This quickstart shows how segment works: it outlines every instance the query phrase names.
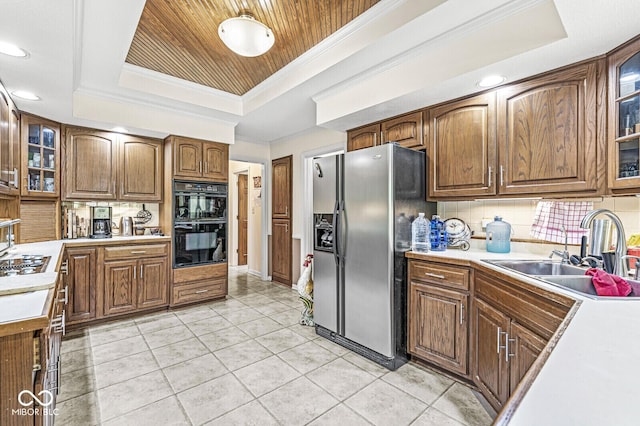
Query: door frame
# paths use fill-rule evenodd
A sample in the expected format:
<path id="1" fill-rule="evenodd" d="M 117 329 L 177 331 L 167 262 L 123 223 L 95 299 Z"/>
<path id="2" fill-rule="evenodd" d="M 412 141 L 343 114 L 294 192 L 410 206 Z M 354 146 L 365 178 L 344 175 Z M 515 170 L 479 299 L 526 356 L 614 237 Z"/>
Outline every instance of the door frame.
<path id="1" fill-rule="evenodd" d="M 236 241 L 236 265 L 241 266 L 248 265 L 248 239 L 249 223 L 249 195 L 249 170 L 241 171 L 236 172 L 236 188 L 238 188 L 236 195 L 235 227 Z M 246 187 L 245 204 L 247 227 L 245 237 L 246 241 L 245 248 L 247 252 L 245 254 L 247 258 L 244 260 L 244 264 L 240 264 L 241 261 L 239 249 L 241 242 L 240 237 L 241 223 L 239 219 L 239 213 L 241 209 L 241 200 L 239 186 L 240 176 L 244 176 L 246 180 Z"/>
<path id="2" fill-rule="evenodd" d="M 248 163 L 256 164 L 261 166 L 262 184 L 262 196 L 261 233 L 260 242 L 261 250 L 260 269 L 261 269 L 259 277 L 265 281 L 271 281 L 268 271 L 268 234 L 270 226 L 270 196 L 271 176 L 270 165 L 272 160 L 259 159 L 248 156 L 233 156 L 230 154 L 229 160 Z M 269 165 L 267 168 L 267 161 Z"/>

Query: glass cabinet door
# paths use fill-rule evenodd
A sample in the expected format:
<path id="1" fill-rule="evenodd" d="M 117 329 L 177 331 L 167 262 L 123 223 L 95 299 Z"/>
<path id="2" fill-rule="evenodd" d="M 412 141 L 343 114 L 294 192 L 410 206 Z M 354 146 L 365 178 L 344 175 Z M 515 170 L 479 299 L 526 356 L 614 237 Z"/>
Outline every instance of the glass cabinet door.
<path id="1" fill-rule="evenodd" d="M 640 154 L 640 51 L 631 56 L 627 55 L 627 59 L 615 65 L 615 77 L 613 90 L 614 100 L 613 98 L 614 116 L 610 122 L 614 130 L 609 132 L 613 137 L 615 164 L 615 169 L 610 173 L 614 174 L 613 187 L 623 188 L 638 187 Z"/>
<path id="2" fill-rule="evenodd" d="M 22 158 L 27 162 L 23 166 L 27 172 L 23 174 L 25 180 L 22 195 L 48 196 L 57 196 L 59 192 L 59 178 L 58 174 L 60 130 L 55 124 L 36 120 L 32 117 L 28 117 L 25 121 L 23 117 L 23 133 L 26 155 Z"/>

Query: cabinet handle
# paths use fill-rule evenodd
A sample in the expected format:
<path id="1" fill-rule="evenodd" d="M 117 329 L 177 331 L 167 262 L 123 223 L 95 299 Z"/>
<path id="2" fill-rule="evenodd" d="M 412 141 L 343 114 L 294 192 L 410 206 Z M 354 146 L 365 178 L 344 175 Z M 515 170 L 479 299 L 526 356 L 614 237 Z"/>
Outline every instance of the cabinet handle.
<path id="1" fill-rule="evenodd" d="M 133 274 L 133 278 L 135 281 L 137 272 L 137 267 L 134 267 Z"/>
<path id="2" fill-rule="evenodd" d="M 15 188 L 17 188 L 19 187 L 18 176 L 18 169 L 16 168 L 14 168 L 12 172 L 9 173 L 13 175 L 13 180 L 8 182 L 11 185 Z"/>
<path id="3" fill-rule="evenodd" d="M 208 163 L 209 162 L 205 161 L 205 174 L 209 173 L 208 172 Z"/>
<path id="4" fill-rule="evenodd" d="M 509 362 L 511 356 L 512 357 L 516 355 L 511 353 L 510 354 L 509 347 L 510 342 L 515 342 L 515 339 L 510 339 L 508 333 L 505 333 L 505 347 L 504 345 L 505 351 L 505 361 L 508 362 Z"/>
<path id="5" fill-rule="evenodd" d="M 289 216 L 288 215 L 289 213 L 288 212 L 288 206 L 285 206 L 285 215 Z"/>
<path id="6" fill-rule="evenodd" d="M 209 291 L 208 289 L 204 289 L 206 290 L 201 290 L 195 291 L 194 295 L 195 294 L 200 294 L 205 293 Z"/>
<path id="7" fill-rule="evenodd" d="M 199 171 L 201 175 L 202 173 L 202 161 L 200 161 L 199 164 Z"/>
<path id="8" fill-rule="evenodd" d="M 68 260 L 65 260 L 61 265 L 60 272 L 65 275 L 68 275 Z"/>
<path id="9" fill-rule="evenodd" d="M 285 224 L 285 232 L 288 233 L 288 224 Z"/>
<path id="10" fill-rule="evenodd" d="M 490 188 L 492 184 L 492 168 L 490 165 L 488 168 L 488 187 Z"/>
<path id="11" fill-rule="evenodd" d="M 464 315 L 464 303 L 461 303 L 460 306 L 460 325 L 463 325 Z"/>
<path id="12" fill-rule="evenodd" d="M 131 251 L 132 256 L 134 254 L 144 254 L 147 252 L 143 250 L 141 251 Z"/>
<path id="13" fill-rule="evenodd" d="M 425 275 L 430 277 L 439 279 L 444 280 L 446 277 L 443 275 L 436 274 L 427 272 Z"/>
<path id="14" fill-rule="evenodd" d="M 140 265 L 140 279 L 143 279 L 143 267 L 144 266 Z"/>
<path id="15" fill-rule="evenodd" d="M 504 177 L 503 175 L 504 169 L 502 165 L 500 165 L 500 185 L 501 187 L 504 186 Z"/>
<path id="16" fill-rule="evenodd" d="M 502 334 L 501 327 L 498 327 L 497 330 L 497 352 L 499 355 L 501 347 L 500 342 L 500 338 Z"/>
<path id="17" fill-rule="evenodd" d="M 64 309 L 61 314 L 56 318 L 52 320 L 51 324 L 55 332 L 62 332 L 62 336 L 66 335 L 66 313 Z"/>
<path id="18" fill-rule="evenodd" d="M 60 290 L 59 289 L 59 293 L 64 293 L 64 298 L 62 299 L 57 299 L 57 302 L 61 302 L 65 305 L 68 304 L 68 286 L 65 286 L 65 288 Z"/>

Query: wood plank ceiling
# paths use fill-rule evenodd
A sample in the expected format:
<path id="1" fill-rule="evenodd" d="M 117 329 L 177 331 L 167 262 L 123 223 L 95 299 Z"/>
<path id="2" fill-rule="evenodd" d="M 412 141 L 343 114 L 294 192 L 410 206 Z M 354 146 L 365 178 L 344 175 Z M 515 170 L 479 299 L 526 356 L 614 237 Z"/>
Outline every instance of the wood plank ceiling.
<path id="1" fill-rule="evenodd" d="M 244 94 L 378 2 L 380 0 L 358 0 L 354 1 L 336 0 L 147 0 L 126 59 L 128 63 L 238 95 Z M 241 11 L 249 11 L 257 19 L 272 29 L 275 37 L 275 44 L 266 54 L 252 58 L 243 57 L 234 53 L 223 44 L 217 33 L 218 25 L 225 19 L 238 16 Z"/>

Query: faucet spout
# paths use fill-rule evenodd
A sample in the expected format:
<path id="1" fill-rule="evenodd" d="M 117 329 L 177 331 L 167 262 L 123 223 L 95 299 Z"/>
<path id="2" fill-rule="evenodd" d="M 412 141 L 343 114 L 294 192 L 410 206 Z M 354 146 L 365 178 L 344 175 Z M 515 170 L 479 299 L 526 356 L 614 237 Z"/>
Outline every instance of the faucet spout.
<path id="1" fill-rule="evenodd" d="M 614 213 L 607 209 L 596 209 L 587 213 L 582 220 L 580 227 L 585 229 L 589 229 L 594 219 L 601 214 L 609 217 L 612 221 L 616 229 L 617 237 L 615 254 L 616 256 L 616 261 L 613 272 L 617 275 L 626 278 L 628 274 L 628 270 L 625 256 L 627 255 L 626 238 L 621 220 Z"/>

